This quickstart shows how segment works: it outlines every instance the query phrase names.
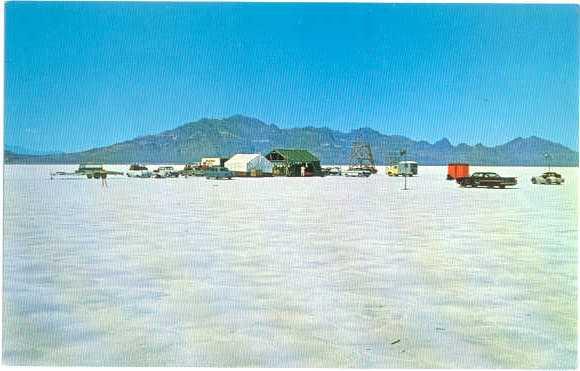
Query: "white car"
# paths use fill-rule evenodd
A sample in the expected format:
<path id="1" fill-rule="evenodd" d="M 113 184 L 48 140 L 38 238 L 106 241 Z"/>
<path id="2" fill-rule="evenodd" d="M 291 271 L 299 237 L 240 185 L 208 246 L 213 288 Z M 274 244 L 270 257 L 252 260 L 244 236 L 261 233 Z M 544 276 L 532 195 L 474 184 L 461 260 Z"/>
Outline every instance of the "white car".
<path id="1" fill-rule="evenodd" d="M 564 178 L 559 174 L 555 172 L 546 172 L 540 176 L 536 176 L 531 178 L 531 182 L 534 184 L 558 185 L 564 183 Z"/>
<path id="2" fill-rule="evenodd" d="M 144 178 L 148 178 L 152 176 L 152 172 L 147 169 L 147 167 L 137 164 L 132 164 L 129 169 L 129 171 L 125 174 L 129 177 Z"/>
<path id="3" fill-rule="evenodd" d="M 343 172 L 342 173 L 343 176 L 348 177 L 368 177 L 373 173 L 369 170 L 365 169 L 350 169 Z"/>
<path id="4" fill-rule="evenodd" d="M 155 178 L 176 178 L 179 176 L 179 172 L 175 170 L 172 166 L 162 166 L 152 172 L 152 177 Z"/>

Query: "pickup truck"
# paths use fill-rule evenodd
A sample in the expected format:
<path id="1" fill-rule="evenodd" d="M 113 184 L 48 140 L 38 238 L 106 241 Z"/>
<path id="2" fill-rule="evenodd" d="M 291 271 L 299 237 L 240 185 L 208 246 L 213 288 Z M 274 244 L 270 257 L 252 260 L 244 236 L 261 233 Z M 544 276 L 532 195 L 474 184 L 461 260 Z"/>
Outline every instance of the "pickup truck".
<path id="1" fill-rule="evenodd" d="M 457 178 L 457 182 L 463 187 L 486 187 L 491 188 L 495 187 L 504 188 L 507 186 L 513 186 L 517 184 L 517 181 L 515 177 L 500 177 L 497 173 L 489 172 L 477 172 L 469 176 L 458 179 Z"/>

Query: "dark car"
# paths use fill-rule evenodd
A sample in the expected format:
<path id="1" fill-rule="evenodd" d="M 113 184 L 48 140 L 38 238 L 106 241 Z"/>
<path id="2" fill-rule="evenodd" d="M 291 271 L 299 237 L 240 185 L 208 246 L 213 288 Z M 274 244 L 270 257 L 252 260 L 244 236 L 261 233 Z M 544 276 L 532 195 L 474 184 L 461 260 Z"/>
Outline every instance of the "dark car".
<path id="1" fill-rule="evenodd" d="M 207 179 L 230 179 L 233 177 L 233 173 L 231 171 L 224 167 L 214 166 L 216 167 L 211 167 L 205 171 L 205 175 Z"/>
<path id="2" fill-rule="evenodd" d="M 504 188 L 507 186 L 513 186 L 517 184 L 517 181 L 515 177 L 502 177 L 496 173 L 490 172 L 476 172 L 470 176 L 459 179 L 456 181 L 463 187 L 483 187 L 494 188 L 492 187 Z"/>
<path id="3" fill-rule="evenodd" d="M 208 168 L 207 166 L 204 166 L 197 163 L 193 164 L 189 163 L 184 166 L 184 169 L 179 173 L 184 177 L 198 177 L 205 176 L 205 173 Z"/>

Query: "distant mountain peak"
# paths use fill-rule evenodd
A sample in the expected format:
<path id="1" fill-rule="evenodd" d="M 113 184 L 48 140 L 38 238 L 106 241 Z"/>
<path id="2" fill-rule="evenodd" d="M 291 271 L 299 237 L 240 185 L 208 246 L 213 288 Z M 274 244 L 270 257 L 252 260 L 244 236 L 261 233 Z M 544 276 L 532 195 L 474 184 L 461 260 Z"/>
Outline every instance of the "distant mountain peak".
<path id="1" fill-rule="evenodd" d="M 521 143 L 525 141 L 524 138 L 520 137 L 517 137 L 512 140 L 506 143 L 507 144 L 512 144 Z"/>
<path id="2" fill-rule="evenodd" d="M 36 148 L 31 148 L 15 145 L 5 144 L 5 150 L 13 154 L 34 155 L 39 156 L 44 155 L 48 155 L 61 154 L 65 152 L 60 151 L 49 150 Z"/>
<path id="3" fill-rule="evenodd" d="M 434 146 L 437 148 L 451 148 L 452 146 L 450 142 L 447 138 L 442 138 L 442 139 L 434 143 Z"/>
<path id="4" fill-rule="evenodd" d="M 359 128 L 351 130 L 350 133 L 351 134 L 362 136 L 377 135 L 382 135 L 377 131 L 368 127 L 361 127 L 363 128 Z"/>
<path id="5" fill-rule="evenodd" d="M 561 148 L 567 148 L 560 144 L 544 139 L 540 138 L 536 136 L 531 136 L 527 138 L 518 137 L 500 146 L 502 147 L 513 148 L 523 148 L 523 147 L 532 149 L 535 148 L 543 148 L 555 150 Z"/>
<path id="6" fill-rule="evenodd" d="M 223 121 L 231 122 L 229 121 L 237 122 L 254 123 L 261 124 L 265 124 L 264 122 L 256 118 L 240 114 L 236 114 L 229 117 L 223 119 Z"/>

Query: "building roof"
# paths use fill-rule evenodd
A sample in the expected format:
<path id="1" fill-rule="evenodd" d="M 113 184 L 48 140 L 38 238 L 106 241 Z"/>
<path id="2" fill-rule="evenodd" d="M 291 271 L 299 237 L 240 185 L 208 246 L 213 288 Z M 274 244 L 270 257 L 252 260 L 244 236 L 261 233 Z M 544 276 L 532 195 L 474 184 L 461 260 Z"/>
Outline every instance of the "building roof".
<path id="1" fill-rule="evenodd" d="M 256 158 L 261 156 L 261 154 L 257 153 L 259 154 L 236 154 L 230 158 L 227 162 L 232 162 L 237 161 L 242 162 L 247 162 L 252 160 Z"/>
<path id="2" fill-rule="evenodd" d="M 272 163 L 260 154 L 236 154 L 227 161 L 225 162 L 224 166 L 228 168 L 229 170 L 239 172 L 248 172 L 252 170 L 259 170 L 263 172 L 270 173 L 272 172 Z"/>
<path id="3" fill-rule="evenodd" d="M 300 163 L 317 162 L 321 161 L 319 159 L 308 151 L 303 149 L 273 149 L 270 153 L 275 152 L 279 154 L 283 157 L 290 163 Z"/>

